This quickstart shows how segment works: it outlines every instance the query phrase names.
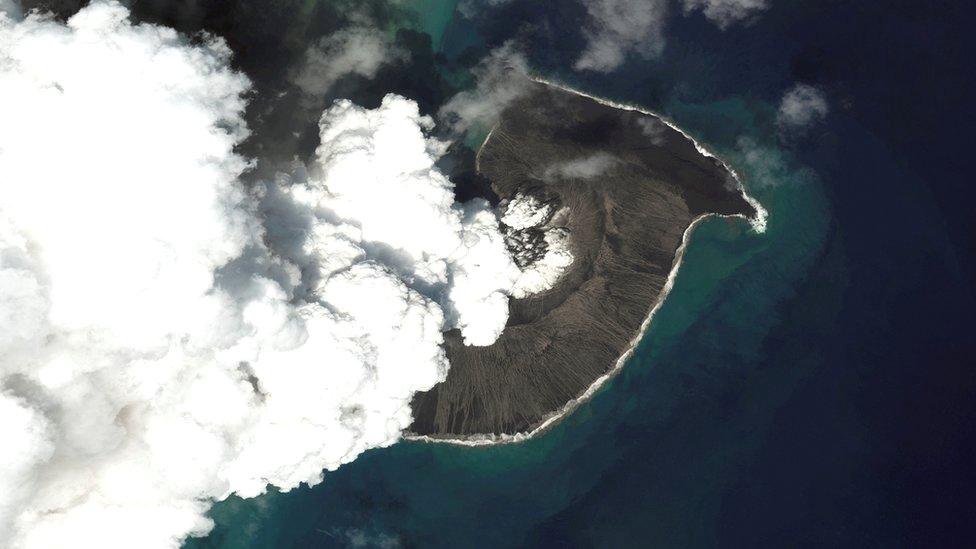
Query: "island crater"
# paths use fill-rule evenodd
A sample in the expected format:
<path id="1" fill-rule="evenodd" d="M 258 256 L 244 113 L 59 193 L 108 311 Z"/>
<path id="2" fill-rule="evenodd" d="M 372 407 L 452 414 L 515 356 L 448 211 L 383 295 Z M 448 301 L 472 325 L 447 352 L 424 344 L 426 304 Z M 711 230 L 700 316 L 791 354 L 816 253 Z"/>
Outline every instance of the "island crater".
<path id="1" fill-rule="evenodd" d="M 607 102 L 549 83 L 532 80 L 524 94 L 507 106 L 477 154 L 477 169 L 504 203 L 525 196 L 559 214 L 549 216 L 567 236 L 567 245 L 573 259 L 549 290 L 510 299 L 508 324 L 498 340 L 486 347 L 464 345 L 457 329 L 445 333 L 445 348 L 451 367 L 446 380 L 413 399 L 414 420 L 406 437 L 421 440 L 477 444 L 520 441 L 550 426 L 588 396 L 621 367 L 671 287 L 689 236 L 697 222 L 710 215 L 744 217 L 760 227 L 766 214 L 745 192 L 734 171 L 660 116 Z M 538 261 L 545 253 L 538 251 L 522 255 Z"/>

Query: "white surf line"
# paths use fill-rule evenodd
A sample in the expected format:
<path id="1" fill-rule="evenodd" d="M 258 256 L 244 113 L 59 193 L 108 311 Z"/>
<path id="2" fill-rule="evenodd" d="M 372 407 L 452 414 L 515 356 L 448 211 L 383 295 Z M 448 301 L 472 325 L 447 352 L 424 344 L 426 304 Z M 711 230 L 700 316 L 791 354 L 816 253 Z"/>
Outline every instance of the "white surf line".
<path id="1" fill-rule="evenodd" d="M 635 105 L 619 103 L 595 96 L 573 88 L 564 84 L 537 76 L 529 76 L 532 80 L 578 95 L 591 99 L 601 104 L 628 111 L 634 111 L 653 116 L 689 140 L 701 155 L 712 158 L 719 162 L 725 170 L 731 174 L 742 196 L 756 211 L 755 219 L 739 214 L 723 217 L 737 217 L 746 219 L 757 233 L 765 232 L 768 217 L 768 213 L 755 198 L 748 194 L 740 177 L 730 164 L 701 144 L 685 131 L 664 115 L 643 108 Z"/>
<path id="2" fill-rule="evenodd" d="M 578 406 L 589 399 L 608 381 L 621 371 L 624 365 L 631 356 L 651 325 L 652 320 L 671 292 L 694 228 L 702 221 L 712 216 L 724 218 L 745 218 L 757 233 L 765 232 L 768 213 L 753 197 L 749 196 L 736 172 L 723 160 L 709 151 L 690 136 L 666 118 L 656 113 L 633 106 L 614 103 L 559 84 L 536 77 L 531 77 L 536 81 L 592 99 L 602 104 L 624 110 L 636 111 L 656 117 L 691 141 L 700 154 L 717 160 L 733 176 L 744 199 L 756 209 L 756 217 L 752 219 L 742 214 L 733 214 L 729 215 L 706 213 L 695 218 L 684 231 L 681 243 L 676 251 L 674 263 L 662 290 L 637 334 L 630 342 L 629 346 L 616 362 L 613 368 L 595 380 L 582 394 L 566 403 L 563 407 L 547 416 L 544 420 L 531 430 L 512 434 L 482 434 L 456 438 L 431 437 L 427 435 L 405 434 L 403 438 L 410 441 L 449 444 L 474 447 L 501 444 L 510 444 L 522 442 L 533 438 L 547 430 L 574 411 Z M 482 150 L 495 128 L 492 128 L 476 155 L 476 167 Z"/>
<path id="3" fill-rule="evenodd" d="M 475 163 L 475 169 L 476 173 L 480 173 L 480 162 L 481 154 L 483 150 L 485 145 L 491 137 L 492 133 L 496 130 L 498 124 L 494 124 L 489 131 L 478 150 L 476 154 Z"/>

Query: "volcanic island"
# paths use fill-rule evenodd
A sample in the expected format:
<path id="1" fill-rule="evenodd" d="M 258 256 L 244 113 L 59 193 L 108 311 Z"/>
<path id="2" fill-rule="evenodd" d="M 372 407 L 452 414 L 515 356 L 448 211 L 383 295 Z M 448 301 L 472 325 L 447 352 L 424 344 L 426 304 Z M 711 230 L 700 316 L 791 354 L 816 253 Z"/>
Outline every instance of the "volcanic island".
<path id="1" fill-rule="evenodd" d="M 530 200 L 546 219 L 526 231 L 511 231 L 510 248 L 521 268 L 543 259 L 553 240 L 545 235 L 560 234 L 573 259 L 546 290 L 509 299 L 509 320 L 499 339 L 489 346 L 466 346 L 457 330 L 445 332 L 445 348 L 451 367 L 445 381 L 413 398 L 414 419 L 407 438 L 472 444 L 519 441 L 551 425 L 619 370 L 670 289 L 688 236 L 697 222 L 710 215 L 738 216 L 760 224 L 766 214 L 744 191 L 732 170 L 671 124 L 653 114 L 618 106 L 545 82 L 531 81 L 528 91 L 507 106 L 477 154 L 477 169 L 503 203 Z"/>

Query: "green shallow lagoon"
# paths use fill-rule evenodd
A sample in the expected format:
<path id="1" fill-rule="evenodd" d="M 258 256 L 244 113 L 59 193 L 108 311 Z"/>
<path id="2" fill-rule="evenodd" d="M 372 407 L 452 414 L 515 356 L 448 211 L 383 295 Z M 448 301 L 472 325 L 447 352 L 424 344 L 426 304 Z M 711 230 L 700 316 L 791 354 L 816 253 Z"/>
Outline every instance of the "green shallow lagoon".
<path id="1" fill-rule="evenodd" d="M 828 210 L 817 182 L 803 176 L 756 193 L 771 213 L 767 233 L 755 234 L 743 220 L 711 218 L 696 227 L 672 292 L 627 366 L 589 401 L 541 437 L 519 444 L 475 448 L 410 442 L 368 452 L 354 462 L 326 475 L 324 484 L 283 494 L 273 493 L 250 501 L 233 498 L 216 506 L 211 514 L 218 526 L 208 538 L 191 542 L 189 547 L 296 547 L 311 544 L 349 544 L 363 538 L 379 544 L 385 539 L 395 539 L 407 546 L 511 546 L 531 536 L 537 527 L 624 470 L 652 482 L 654 469 L 688 460 L 705 468 L 722 465 L 709 446 L 722 447 L 729 432 L 717 427 L 697 443 L 702 448 L 673 448 L 676 418 L 690 407 L 707 409 L 722 405 L 726 386 L 747 380 L 756 366 L 756 358 L 784 300 L 792 295 L 794 285 L 823 248 Z M 611 539 L 611 526 L 622 517 L 605 516 L 591 524 L 593 539 Z M 678 502 L 664 495 L 677 488 L 658 478 L 653 498 L 670 507 Z M 626 497 L 629 481 L 622 481 L 620 497 Z M 684 505 L 708 505 L 705 500 Z"/>
<path id="2" fill-rule="evenodd" d="M 671 19 L 666 52 L 659 60 L 634 60 L 611 75 L 579 75 L 568 70 L 581 48 L 582 7 L 513 1 L 498 8 L 484 25 L 480 54 L 514 36 L 527 21 L 544 30 L 526 42 L 534 68 L 592 93 L 661 111 L 730 162 L 770 214 L 767 233 L 758 236 L 741 220 L 709 219 L 695 230 L 673 290 L 625 368 L 589 400 L 544 435 L 522 444 L 475 448 L 409 442 L 370 451 L 313 486 L 246 500 L 233 497 L 216 505 L 210 514 L 217 524 L 209 537 L 190 540 L 186 547 L 613 547 L 898 546 L 946 545 L 970 523 L 973 449 L 960 441 L 971 425 L 972 361 L 966 342 L 973 322 L 974 296 L 961 282 L 972 266 L 955 251 L 968 236 L 960 212 L 969 212 L 959 163 L 966 138 L 940 122 L 953 117 L 939 102 L 923 101 L 959 84 L 950 75 L 951 47 L 911 45 L 903 36 L 937 36 L 951 42 L 938 13 L 918 17 L 880 2 L 830 3 L 776 2 L 752 24 L 720 31 L 699 15 Z M 778 136 L 774 121 L 778 98 L 797 81 L 815 82 L 828 90 L 832 111 L 804 140 Z M 476 24 L 448 13 L 448 2 L 429 2 L 430 11 L 403 26 L 427 29 L 434 49 L 453 59 L 472 46 Z M 915 66 L 934 67 L 924 78 L 891 62 L 892 48 Z M 458 67 L 442 68 L 452 82 Z"/>

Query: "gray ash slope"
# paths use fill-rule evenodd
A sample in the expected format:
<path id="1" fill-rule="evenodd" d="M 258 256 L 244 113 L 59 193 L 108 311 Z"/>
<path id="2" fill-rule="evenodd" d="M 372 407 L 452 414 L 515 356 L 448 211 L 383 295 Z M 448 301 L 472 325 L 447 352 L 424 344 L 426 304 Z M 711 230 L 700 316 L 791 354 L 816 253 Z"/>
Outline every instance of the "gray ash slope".
<path id="1" fill-rule="evenodd" d="M 755 216 L 757 212 L 744 198 L 727 169 L 721 163 L 700 153 L 689 139 L 651 115 L 615 108 L 551 85 L 533 82 L 528 93 L 507 107 L 480 152 L 479 169 L 503 200 L 518 193 L 530 194 L 569 210 L 568 226 L 574 262 L 549 291 L 510 301 L 510 320 L 501 337 L 489 347 L 464 346 L 457 331 L 447 332 L 445 348 L 452 367 L 445 381 L 414 398 L 412 434 L 449 439 L 528 432 L 585 392 L 598 378 L 611 371 L 627 349 L 662 292 L 674 263 L 684 232 L 695 219 L 704 214 Z"/>

